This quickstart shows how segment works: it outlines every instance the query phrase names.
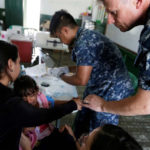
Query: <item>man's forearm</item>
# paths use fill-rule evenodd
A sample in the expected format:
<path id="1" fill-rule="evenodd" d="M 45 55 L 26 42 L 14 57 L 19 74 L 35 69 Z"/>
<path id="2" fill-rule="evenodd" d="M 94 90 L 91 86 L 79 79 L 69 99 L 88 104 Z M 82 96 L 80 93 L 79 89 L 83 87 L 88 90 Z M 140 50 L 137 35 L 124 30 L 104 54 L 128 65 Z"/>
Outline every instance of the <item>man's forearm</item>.
<path id="1" fill-rule="evenodd" d="M 103 106 L 102 111 L 125 116 L 143 115 L 145 115 L 150 114 L 150 91 L 146 91 L 141 89 L 139 89 L 136 95 L 119 101 L 105 102 Z"/>
<path id="2" fill-rule="evenodd" d="M 70 84 L 80 86 L 81 85 L 82 87 L 82 83 L 81 80 L 75 75 L 77 74 L 70 76 L 63 75 L 62 74 L 61 79 Z"/>
<path id="3" fill-rule="evenodd" d="M 84 86 L 87 84 L 90 78 L 91 73 L 93 68 L 92 66 L 79 66 L 75 69 L 77 69 L 74 75 L 71 76 L 67 75 L 61 75 L 60 78 L 66 82 L 73 85 Z"/>
<path id="4" fill-rule="evenodd" d="M 75 66 L 70 66 L 68 67 L 70 72 L 75 73 L 76 73 L 77 69 L 77 67 Z"/>

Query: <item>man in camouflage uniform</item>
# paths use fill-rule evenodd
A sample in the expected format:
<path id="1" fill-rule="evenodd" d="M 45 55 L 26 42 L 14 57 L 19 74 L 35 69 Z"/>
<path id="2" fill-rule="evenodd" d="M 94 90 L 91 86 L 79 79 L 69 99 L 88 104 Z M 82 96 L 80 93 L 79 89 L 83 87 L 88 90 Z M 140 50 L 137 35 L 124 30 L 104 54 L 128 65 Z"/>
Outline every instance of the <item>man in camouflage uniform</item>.
<path id="1" fill-rule="evenodd" d="M 130 79 L 121 54 L 119 50 L 110 40 L 100 33 L 95 31 L 90 30 L 81 28 L 78 27 L 75 21 L 71 15 L 65 11 L 62 10 L 55 13 L 51 21 L 50 31 L 52 35 L 59 38 L 64 43 L 73 46 L 72 53 L 72 60 L 76 62 L 75 75 L 69 76 L 63 74 L 59 74 L 61 78 L 68 83 L 75 85 L 82 85 L 82 86 L 86 85 L 86 88 L 84 92 L 83 99 L 90 94 L 95 94 L 100 96 L 106 99 L 106 101 L 113 101 L 114 99 L 117 101 L 130 95 L 134 92 L 131 81 Z M 118 125 L 118 115 L 107 113 L 99 113 L 83 107 L 83 108 L 77 115 L 75 123 L 75 133 L 77 138 L 83 133 L 92 131 L 94 129 L 105 124 L 111 124 Z M 70 68 L 71 72 L 74 69 Z"/>
<path id="2" fill-rule="evenodd" d="M 109 24 L 113 24 L 117 27 L 122 31 L 127 31 L 136 26 L 140 25 L 144 25 L 144 28 L 141 33 L 139 43 L 139 47 L 137 56 L 135 60 L 135 65 L 139 67 L 139 80 L 138 85 L 139 87 L 137 93 L 133 96 L 122 100 L 117 102 L 107 102 L 101 97 L 94 95 L 90 95 L 84 100 L 89 104 L 87 105 L 83 105 L 86 107 L 99 112 L 107 112 L 122 115 L 128 116 L 137 115 L 141 115 L 150 114 L 150 0 L 101 0 L 104 4 L 108 13 L 108 22 Z"/>

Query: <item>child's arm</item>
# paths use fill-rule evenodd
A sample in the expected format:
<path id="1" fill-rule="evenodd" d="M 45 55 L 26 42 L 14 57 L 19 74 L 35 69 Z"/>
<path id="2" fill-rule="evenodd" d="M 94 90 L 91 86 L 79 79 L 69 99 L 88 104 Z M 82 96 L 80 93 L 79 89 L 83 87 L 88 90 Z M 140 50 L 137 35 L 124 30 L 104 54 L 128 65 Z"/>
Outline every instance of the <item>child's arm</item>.
<path id="1" fill-rule="evenodd" d="M 28 132 L 36 130 L 35 129 L 35 127 L 28 127 L 23 129 L 23 133 L 26 135 Z"/>
<path id="2" fill-rule="evenodd" d="M 75 143 L 77 148 L 77 150 L 80 150 L 81 148 L 79 143 L 75 136 L 73 131 L 71 127 L 67 125 L 65 125 L 59 129 L 59 133 L 60 131 L 61 133 L 65 131 L 66 132 L 73 137 Z"/>
<path id="3" fill-rule="evenodd" d="M 67 103 L 67 101 L 65 100 L 55 100 L 50 97 L 47 97 L 48 103 L 50 108 L 51 107 L 57 106 L 61 104 Z"/>
<path id="4" fill-rule="evenodd" d="M 54 103 L 55 106 L 66 103 L 68 102 L 65 100 L 55 100 Z"/>
<path id="5" fill-rule="evenodd" d="M 76 73 L 77 67 L 75 66 L 69 66 L 69 71 L 73 73 Z"/>
<path id="6" fill-rule="evenodd" d="M 24 133 L 21 134 L 20 142 L 20 146 L 22 150 L 32 150 L 31 146 L 31 142 L 29 138 L 28 137 L 24 135 Z"/>

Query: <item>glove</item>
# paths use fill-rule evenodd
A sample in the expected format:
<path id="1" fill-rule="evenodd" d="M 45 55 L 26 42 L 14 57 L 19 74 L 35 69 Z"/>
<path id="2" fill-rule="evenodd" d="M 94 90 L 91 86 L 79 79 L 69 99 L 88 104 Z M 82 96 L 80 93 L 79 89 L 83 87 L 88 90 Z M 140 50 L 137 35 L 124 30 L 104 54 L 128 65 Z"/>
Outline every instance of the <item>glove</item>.
<path id="1" fill-rule="evenodd" d="M 62 67 L 59 67 L 60 71 L 61 71 L 65 74 L 69 73 L 69 68 L 66 66 Z"/>
<path id="2" fill-rule="evenodd" d="M 58 79 L 59 77 L 60 79 L 61 75 L 69 73 L 69 69 L 66 65 L 65 67 L 59 67 L 59 71 L 57 75 Z"/>
<path id="3" fill-rule="evenodd" d="M 60 75 L 65 74 L 69 72 L 69 68 L 67 66 L 63 67 L 53 68 L 48 71 L 50 71 L 50 75 L 54 76 L 58 78 L 60 78 Z"/>

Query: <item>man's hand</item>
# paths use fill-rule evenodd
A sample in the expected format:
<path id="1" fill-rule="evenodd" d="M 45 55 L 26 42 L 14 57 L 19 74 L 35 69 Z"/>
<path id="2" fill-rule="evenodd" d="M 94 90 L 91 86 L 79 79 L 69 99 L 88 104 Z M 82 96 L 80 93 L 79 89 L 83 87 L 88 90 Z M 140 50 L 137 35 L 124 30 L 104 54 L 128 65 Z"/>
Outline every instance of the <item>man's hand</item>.
<path id="1" fill-rule="evenodd" d="M 49 73 L 54 76 L 59 78 L 62 74 L 66 74 L 69 73 L 69 68 L 66 66 L 63 67 L 53 68 L 52 67 L 49 71 Z"/>
<path id="2" fill-rule="evenodd" d="M 82 107 L 83 106 L 98 112 L 102 112 L 103 111 L 103 107 L 106 102 L 105 103 L 104 99 L 96 95 L 92 94 L 93 95 L 88 95 L 83 101 Z"/>

